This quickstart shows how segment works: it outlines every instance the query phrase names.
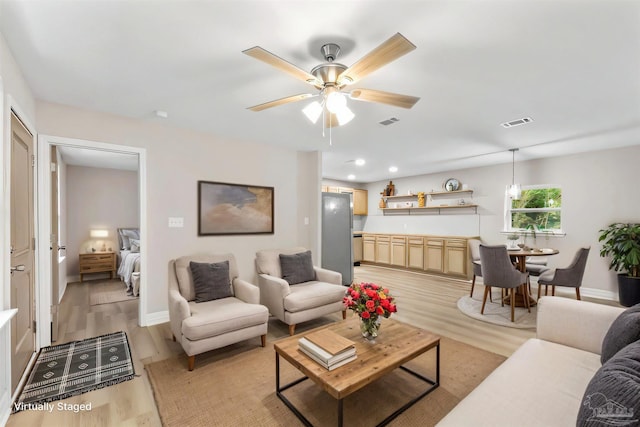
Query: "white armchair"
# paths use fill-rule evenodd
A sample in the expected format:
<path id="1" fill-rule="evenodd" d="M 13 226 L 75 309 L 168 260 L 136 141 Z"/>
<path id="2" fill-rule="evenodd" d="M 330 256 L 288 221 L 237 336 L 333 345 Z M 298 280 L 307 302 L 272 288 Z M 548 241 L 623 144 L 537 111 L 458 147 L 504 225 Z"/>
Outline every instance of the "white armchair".
<path id="1" fill-rule="evenodd" d="M 342 310 L 343 320 L 346 316 L 346 310 L 343 301 L 346 289 L 342 284 L 342 277 L 340 273 L 313 266 L 314 280 L 290 285 L 283 277 L 279 254 L 290 255 L 304 253 L 307 249 L 299 247 L 288 249 L 275 249 L 258 251 L 256 255 L 256 265 L 260 290 L 260 303 L 268 307 L 270 313 L 289 326 L 290 336 L 295 333 L 296 324 Z"/>
<path id="2" fill-rule="evenodd" d="M 188 357 L 188 370 L 193 371 L 195 363 L 195 355 L 245 340 L 261 336 L 261 346 L 265 347 L 269 313 L 267 308 L 259 303 L 259 287 L 238 278 L 238 270 L 235 258 L 232 254 L 222 254 L 218 255 L 202 254 L 200 255 L 185 256 L 169 262 L 169 280 L 168 284 L 170 325 L 174 341 L 179 341 Z M 191 261 L 199 263 L 210 263 L 229 262 L 229 280 L 232 296 L 196 303 L 196 292 L 190 266 Z"/>

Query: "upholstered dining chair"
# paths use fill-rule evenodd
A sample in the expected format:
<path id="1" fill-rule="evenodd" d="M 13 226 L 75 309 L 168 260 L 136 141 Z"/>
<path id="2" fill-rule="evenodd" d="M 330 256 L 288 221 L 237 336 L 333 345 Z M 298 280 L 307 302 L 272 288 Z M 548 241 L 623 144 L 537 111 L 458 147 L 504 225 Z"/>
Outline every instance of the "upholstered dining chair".
<path id="1" fill-rule="evenodd" d="M 480 244 L 479 249 L 482 268 L 482 276 L 485 287 L 481 312 L 483 315 L 487 297 L 490 292 L 490 287 L 497 287 L 510 291 L 511 321 L 514 322 L 514 313 L 516 288 L 522 288 L 523 295 L 526 307 L 530 312 L 527 279 L 527 274 L 517 270 L 512 263 L 509 256 L 505 245 L 497 245 L 493 246 Z"/>
<path id="2" fill-rule="evenodd" d="M 576 298 L 581 301 L 580 288 L 583 278 L 590 247 L 584 247 L 577 250 L 573 260 L 569 266 L 565 268 L 550 269 L 539 276 L 538 281 L 538 297 L 540 299 L 541 287 L 545 285 L 545 296 L 548 292 L 548 286 L 552 286 L 552 296 L 555 296 L 555 286 L 571 287 L 575 288 Z"/>
<path id="3" fill-rule="evenodd" d="M 469 239 L 468 241 L 469 253 L 471 260 L 473 271 L 473 275 L 470 293 L 470 296 L 472 299 L 477 276 L 478 277 L 482 277 L 482 269 L 481 265 L 479 247 L 482 242 L 480 239 Z M 490 291 L 489 297 L 492 302 L 492 295 Z"/>

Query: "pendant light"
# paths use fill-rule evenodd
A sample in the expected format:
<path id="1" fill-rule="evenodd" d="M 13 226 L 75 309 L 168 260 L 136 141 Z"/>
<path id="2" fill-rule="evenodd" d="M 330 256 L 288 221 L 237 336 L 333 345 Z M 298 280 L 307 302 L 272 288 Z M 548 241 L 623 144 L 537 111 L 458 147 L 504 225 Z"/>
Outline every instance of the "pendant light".
<path id="1" fill-rule="evenodd" d="M 512 182 L 508 189 L 508 194 L 512 200 L 519 200 L 521 196 L 521 188 L 520 184 L 515 184 L 515 152 L 519 150 L 518 148 L 513 148 L 508 150 L 512 152 Z"/>

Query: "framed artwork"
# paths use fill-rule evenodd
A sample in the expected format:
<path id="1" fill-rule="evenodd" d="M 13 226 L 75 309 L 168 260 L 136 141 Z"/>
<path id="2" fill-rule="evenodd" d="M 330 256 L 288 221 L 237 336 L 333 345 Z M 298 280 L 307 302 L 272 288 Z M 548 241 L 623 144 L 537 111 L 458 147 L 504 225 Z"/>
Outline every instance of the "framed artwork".
<path id="1" fill-rule="evenodd" d="M 198 181 L 198 236 L 215 235 L 258 234 L 274 234 L 274 187 L 268 187 L 215 182 Z"/>

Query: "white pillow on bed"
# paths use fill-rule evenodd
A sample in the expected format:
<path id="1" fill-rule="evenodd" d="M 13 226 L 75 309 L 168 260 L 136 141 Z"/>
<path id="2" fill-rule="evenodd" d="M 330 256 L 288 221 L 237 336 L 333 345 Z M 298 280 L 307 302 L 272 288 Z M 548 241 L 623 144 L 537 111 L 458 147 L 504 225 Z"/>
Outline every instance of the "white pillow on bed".
<path id="1" fill-rule="evenodd" d="M 129 238 L 130 244 L 130 251 L 133 253 L 139 253 L 140 251 L 140 240 L 138 239 Z"/>
<path id="2" fill-rule="evenodd" d="M 139 233 L 139 231 L 134 229 L 120 229 L 120 234 L 122 242 L 122 246 L 123 246 L 121 249 L 129 250 L 131 247 L 130 239 L 138 239 L 140 238 Z"/>

